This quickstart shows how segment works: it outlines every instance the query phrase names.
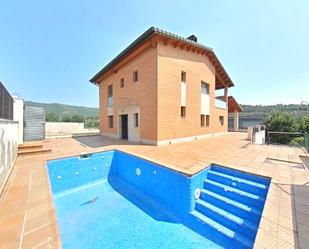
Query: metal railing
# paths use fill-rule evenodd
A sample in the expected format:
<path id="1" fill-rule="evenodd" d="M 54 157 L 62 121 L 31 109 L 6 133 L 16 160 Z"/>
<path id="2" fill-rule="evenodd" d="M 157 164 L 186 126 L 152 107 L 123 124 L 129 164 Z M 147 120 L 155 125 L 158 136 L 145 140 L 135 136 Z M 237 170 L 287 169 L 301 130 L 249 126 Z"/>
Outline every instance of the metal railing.
<path id="1" fill-rule="evenodd" d="M 267 131 L 266 134 L 266 143 L 269 144 L 281 145 L 296 146 L 304 146 L 304 134 L 301 132 L 281 132 L 271 131 Z"/>

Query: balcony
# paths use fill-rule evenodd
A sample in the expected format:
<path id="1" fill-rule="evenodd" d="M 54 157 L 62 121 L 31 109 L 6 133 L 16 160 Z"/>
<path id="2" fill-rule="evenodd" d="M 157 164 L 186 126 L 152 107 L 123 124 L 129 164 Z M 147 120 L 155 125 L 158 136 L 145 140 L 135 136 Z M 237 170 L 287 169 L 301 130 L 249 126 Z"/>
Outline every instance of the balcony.
<path id="1" fill-rule="evenodd" d="M 223 100 L 224 98 L 224 96 L 218 96 L 220 97 L 216 97 L 215 100 L 215 107 L 217 108 L 226 109 L 227 107 L 227 102 Z"/>

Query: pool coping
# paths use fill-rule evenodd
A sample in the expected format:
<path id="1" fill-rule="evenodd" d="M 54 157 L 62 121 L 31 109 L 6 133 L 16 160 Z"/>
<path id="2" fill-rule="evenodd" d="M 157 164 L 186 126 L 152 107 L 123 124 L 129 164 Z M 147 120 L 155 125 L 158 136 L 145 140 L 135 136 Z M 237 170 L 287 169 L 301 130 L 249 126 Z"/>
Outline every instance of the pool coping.
<path id="1" fill-rule="evenodd" d="M 252 248 L 256 248 L 256 240 L 259 229 L 260 231 L 260 226 L 263 218 L 264 210 L 266 204 L 268 199 L 267 198 L 272 182 L 272 177 L 262 175 L 250 172 L 244 170 L 236 169 L 231 166 L 228 166 L 215 163 L 210 163 L 192 175 L 188 175 L 183 172 L 177 170 L 164 164 L 158 160 L 153 160 L 155 159 L 139 154 L 140 153 L 129 152 L 116 148 L 112 149 L 102 150 L 86 153 L 81 153 L 68 156 L 61 157 L 45 160 L 45 168 L 47 175 L 50 194 L 52 197 L 52 203 L 55 214 L 55 217 L 57 225 L 57 234 L 59 237 L 61 243 L 61 237 L 58 219 L 56 209 L 54 203 L 54 195 L 52 192 L 50 179 L 48 173 L 48 162 L 51 161 L 59 160 L 78 157 L 82 155 L 89 155 L 106 152 L 113 151 L 117 151 L 136 157 L 140 159 L 145 160 L 156 165 L 157 167 L 161 167 L 174 172 L 179 173 L 185 177 L 189 178 L 189 179 L 200 173 L 208 168 L 213 165 L 217 165 L 231 170 L 235 170 L 240 172 L 269 180 L 267 192 L 264 203 L 257 229 L 255 239 Z"/>

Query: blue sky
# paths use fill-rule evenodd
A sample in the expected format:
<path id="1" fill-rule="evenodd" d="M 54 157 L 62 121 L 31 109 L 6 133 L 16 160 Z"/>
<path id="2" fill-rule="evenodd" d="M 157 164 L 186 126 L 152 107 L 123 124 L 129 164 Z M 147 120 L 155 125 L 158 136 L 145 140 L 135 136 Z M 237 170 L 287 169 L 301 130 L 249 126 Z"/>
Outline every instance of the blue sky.
<path id="1" fill-rule="evenodd" d="M 198 37 L 199 42 L 213 48 L 235 84 L 230 93 L 242 104 L 300 103 L 303 99 L 309 102 L 309 1 L 249 1 L 245 0 L 207 1 L 116 1 L 74 0 L 32 1 L 0 0 L 0 79 L 11 93 L 17 93 L 25 99 L 41 102 L 56 102 L 77 105 L 98 106 L 98 88 L 89 83 L 90 77 L 100 69 L 142 33 L 152 25 L 186 37 L 193 33 Z"/>

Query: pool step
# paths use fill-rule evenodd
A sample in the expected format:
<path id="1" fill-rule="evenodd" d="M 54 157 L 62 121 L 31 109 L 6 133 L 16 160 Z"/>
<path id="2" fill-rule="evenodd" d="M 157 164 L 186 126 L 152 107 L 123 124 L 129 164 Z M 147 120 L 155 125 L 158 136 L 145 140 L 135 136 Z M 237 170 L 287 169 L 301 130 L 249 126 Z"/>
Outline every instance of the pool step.
<path id="1" fill-rule="evenodd" d="M 196 210 L 217 222 L 221 224 L 234 231 L 237 231 L 247 236 L 249 239 L 254 240 L 257 229 L 256 225 L 255 225 L 251 222 L 241 218 L 224 210 L 204 201 L 200 199 L 196 201 Z"/>
<path id="2" fill-rule="evenodd" d="M 261 196 L 254 194 L 238 189 L 234 187 L 231 187 L 213 180 L 206 179 L 204 182 L 204 189 L 207 189 L 213 192 L 220 194 L 238 202 L 251 206 L 259 208 L 262 207 L 265 201 L 265 198 Z"/>
<path id="3" fill-rule="evenodd" d="M 265 196 L 267 192 L 267 185 L 259 183 L 254 182 L 240 177 L 233 176 L 223 173 L 215 171 L 210 170 L 208 173 L 208 179 L 221 183 L 225 185 L 249 192 L 258 195 Z"/>
<path id="4" fill-rule="evenodd" d="M 213 171 L 225 174 L 231 176 L 238 177 L 250 181 L 264 185 L 268 186 L 269 184 L 269 179 L 265 177 L 258 176 L 253 174 L 247 173 L 237 170 L 226 167 L 221 166 L 217 165 L 211 165 L 210 168 L 211 171 Z"/>
<path id="5" fill-rule="evenodd" d="M 200 198 L 204 201 L 212 204 L 224 210 L 228 211 L 233 214 L 237 215 L 243 219 L 247 219 L 251 221 L 256 222 L 258 221 L 261 215 L 261 211 L 260 210 L 253 207 L 249 207 L 249 206 L 226 197 L 213 192 L 205 189 L 201 189 L 201 194 Z"/>
<path id="6" fill-rule="evenodd" d="M 253 248 L 254 243 L 269 185 L 269 179 L 227 168 L 216 165 L 212 165 L 207 173 L 207 176 L 203 183 L 200 195 L 195 202 L 195 207 L 191 214 L 195 219 L 195 221 L 200 223 L 204 228 L 205 233 L 215 232 L 217 239 L 227 243 L 227 248 Z"/>
<path id="7" fill-rule="evenodd" d="M 208 217 L 196 210 L 192 210 L 191 214 L 196 220 L 204 225 L 206 225 L 209 230 L 211 229 L 225 236 L 226 243 L 231 247 L 228 248 L 247 249 L 252 248 L 253 244 L 253 241 L 241 235 L 236 233 L 230 229 L 224 226 L 219 223 Z"/>

